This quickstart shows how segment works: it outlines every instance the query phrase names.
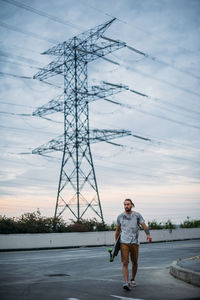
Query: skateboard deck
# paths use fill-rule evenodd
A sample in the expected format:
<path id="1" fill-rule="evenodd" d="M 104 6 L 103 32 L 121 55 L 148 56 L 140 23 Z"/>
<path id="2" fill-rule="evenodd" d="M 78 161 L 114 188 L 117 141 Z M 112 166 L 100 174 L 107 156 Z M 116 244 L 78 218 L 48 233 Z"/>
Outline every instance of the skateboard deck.
<path id="1" fill-rule="evenodd" d="M 115 257 L 116 256 L 118 255 L 120 248 L 120 235 L 119 235 L 115 243 L 113 248 L 109 248 L 108 251 L 110 255 L 110 262 L 113 262 Z"/>

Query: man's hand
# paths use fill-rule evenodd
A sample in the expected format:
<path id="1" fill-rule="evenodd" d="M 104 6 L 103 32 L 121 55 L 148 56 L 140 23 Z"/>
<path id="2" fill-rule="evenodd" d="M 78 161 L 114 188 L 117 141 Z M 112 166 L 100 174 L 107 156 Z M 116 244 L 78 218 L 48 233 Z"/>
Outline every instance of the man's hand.
<path id="1" fill-rule="evenodd" d="M 147 240 L 150 244 L 152 241 L 152 239 L 150 235 L 147 235 Z"/>
<path id="2" fill-rule="evenodd" d="M 147 239 L 147 240 L 150 244 L 152 242 L 152 238 L 151 238 L 148 226 L 143 222 L 142 224 L 141 224 L 145 232 Z"/>
<path id="3" fill-rule="evenodd" d="M 116 242 L 118 237 L 120 234 L 120 226 L 116 225 L 115 238 L 115 242 Z"/>

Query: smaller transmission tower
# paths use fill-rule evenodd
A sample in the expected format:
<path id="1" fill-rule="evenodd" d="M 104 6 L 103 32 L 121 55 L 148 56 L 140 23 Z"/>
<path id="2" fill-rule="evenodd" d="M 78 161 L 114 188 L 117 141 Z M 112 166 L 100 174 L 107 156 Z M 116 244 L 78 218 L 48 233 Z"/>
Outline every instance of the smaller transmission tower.
<path id="1" fill-rule="evenodd" d="M 32 153 L 37 154 L 42 154 L 54 151 L 62 151 L 62 160 L 58 187 L 55 211 L 55 217 L 60 217 L 67 209 L 79 222 L 89 210 L 99 217 L 104 223 L 103 215 L 92 156 L 90 144 L 102 141 L 113 143 L 109 140 L 133 134 L 129 131 L 123 130 L 91 130 L 89 124 L 89 103 L 98 99 L 102 99 L 127 89 L 125 85 L 118 85 L 106 83 L 96 86 L 88 87 L 88 63 L 105 56 L 110 53 L 126 46 L 125 43 L 108 38 L 103 35 L 106 30 L 112 24 L 115 19 L 87 31 L 44 52 L 46 54 L 58 57 L 42 70 L 37 73 L 34 77 L 40 80 L 44 80 L 53 76 L 63 76 L 64 84 L 64 92 L 56 98 L 51 100 L 46 104 L 38 108 L 33 114 L 41 117 L 57 112 L 63 113 L 63 132 L 60 136 L 33 150 Z M 137 135 L 136 137 L 148 140 Z"/>

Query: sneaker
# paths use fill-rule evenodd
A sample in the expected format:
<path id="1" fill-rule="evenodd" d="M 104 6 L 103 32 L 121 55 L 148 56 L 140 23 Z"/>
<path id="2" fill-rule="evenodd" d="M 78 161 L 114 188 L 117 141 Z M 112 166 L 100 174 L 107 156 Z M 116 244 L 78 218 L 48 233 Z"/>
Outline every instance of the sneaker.
<path id="1" fill-rule="evenodd" d="M 135 287 L 136 285 L 136 283 L 134 279 L 131 279 L 130 284 L 131 287 Z"/>
<path id="2" fill-rule="evenodd" d="M 123 290 L 124 289 L 128 291 L 130 291 L 129 283 L 125 283 L 123 286 Z"/>

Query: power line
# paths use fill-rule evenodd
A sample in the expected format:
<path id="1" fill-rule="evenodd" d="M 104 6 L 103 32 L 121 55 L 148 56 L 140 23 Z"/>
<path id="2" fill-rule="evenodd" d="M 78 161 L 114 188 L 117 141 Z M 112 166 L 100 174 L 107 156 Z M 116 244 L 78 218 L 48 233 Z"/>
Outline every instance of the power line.
<path id="1" fill-rule="evenodd" d="M 157 102 L 155 101 L 156 106 L 157 106 L 161 109 L 165 111 L 170 111 L 168 112 L 176 113 L 177 115 L 177 110 L 172 109 L 168 108 L 165 107 L 168 106 L 170 105 L 168 104 Z M 189 118 L 193 120 L 195 120 L 199 121 L 199 117 L 195 117 L 187 114 L 194 114 L 194 112 L 187 111 L 187 109 L 184 109 L 185 112 L 188 112 L 186 113 L 182 112 L 178 114 L 180 115 Z M 196 114 L 198 115 L 198 111 Z M 162 107 L 163 105 L 164 107 Z"/>
<path id="2" fill-rule="evenodd" d="M 179 49 L 181 49 L 190 53 L 197 54 L 198 54 L 198 52 L 181 46 L 174 42 L 168 40 L 164 38 L 163 37 L 149 31 L 137 25 L 130 24 L 130 23 L 124 20 L 123 19 L 116 16 L 115 15 L 116 20 L 117 20 L 122 23 L 126 25 L 127 26 L 131 27 L 132 30 L 134 26 L 137 30 L 144 32 L 142 33 L 144 33 L 149 36 L 150 35 L 160 40 L 162 40 L 168 43 L 176 45 Z M 100 9 L 97 7 L 87 3 L 86 2 L 82 0 L 78 0 L 78 1 L 91 8 L 103 14 L 112 18 L 115 16 L 111 15 L 113 14 L 107 13 L 101 9 Z"/>
<path id="3" fill-rule="evenodd" d="M 122 103 L 115 101 L 114 101 L 107 99 L 103 99 L 109 101 L 127 108 L 135 109 L 137 111 L 141 113 L 146 114 L 162 119 L 173 122 L 174 123 L 197 129 L 200 129 L 200 127 L 199 126 L 176 120 L 173 119 L 169 117 L 164 116 L 160 116 L 160 115 L 142 110 L 135 107 L 136 106 L 132 107 L 131 105 L 123 105 Z M 33 79 L 30 77 L 22 76 L 6 73 L 0 72 L 0 75 L 3 74 L 10 76 L 17 77 L 25 79 Z M 130 91 L 144 97 L 150 98 L 149 96 L 145 94 L 132 89 L 127 88 L 130 90 Z M 29 114 L 18 114 L 6 112 L 0 112 L 2 115 L 3 113 L 6 114 L 24 116 L 32 116 Z M 112 85 L 114 84 L 106 83 L 105 81 L 105 84 Z M 50 120 L 49 118 L 48 120 Z"/>
<path id="4" fill-rule="evenodd" d="M 200 129 L 200 127 L 196 125 L 189 124 L 181 121 L 175 120 L 169 117 L 163 116 L 161 116 L 157 114 L 151 112 L 147 112 L 143 110 L 137 108 L 137 107 L 129 105 L 123 105 L 123 103 L 115 101 L 110 101 L 115 104 L 116 104 L 120 105 L 129 109 L 133 109 L 141 113 L 146 114 L 162 119 L 173 122 L 174 123 L 197 129 Z M 152 98 L 145 94 L 132 89 L 127 86 L 125 86 L 125 89 L 130 91 L 131 92 L 139 95 L 140 96 L 151 99 Z M 113 85 L 112 83 L 104 82 L 104 83 L 112 86 Z M 111 100 L 105 98 L 104 100 L 105 100 L 109 101 Z"/>
<path id="5" fill-rule="evenodd" d="M 101 157 L 100 164 L 96 163 L 96 164 L 98 167 L 102 167 L 108 169 L 115 170 L 121 172 L 124 167 L 126 168 L 126 173 L 128 173 L 134 175 L 140 175 L 144 177 L 146 177 L 151 180 L 153 178 L 157 179 L 159 178 L 160 180 L 161 175 L 160 173 L 165 176 L 172 175 L 177 177 L 178 176 L 184 177 L 187 178 L 191 178 L 190 173 L 188 176 L 182 173 L 182 170 L 180 170 L 180 173 L 170 172 L 166 172 L 166 170 L 164 169 L 160 169 L 160 167 L 158 165 L 157 167 L 153 166 L 151 167 L 151 172 L 147 172 L 147 169 L 147 168 L 143 168 L 141 167 L 137 169 L 133 168 L 130 164 L 113 161 L 109 160 L 109 161 L 110 162 L 106 161 L 106 165 L 103 165 L 102 162 L 106 160 Z M 159 174 L 157 176 L 155 170 L 159 170 Z M 191 177 L 194 178 L 198 180 L 200 179 L 193 176 Z M 144 171 L 146 172 L 142 172 L 138 171 L 138 169 Z M 150 170 L 150 168 L 148 168 L 148 170 Z M 121 166 L 122 168 L 119 167 Z"/>
<path id="6" fill-rule="evenodd" d="M 27 108 L 35 109 L 36 107 L 26 105 L 22 104 L 18 104 L 14 103 L 1 101 L 1 98 L 0 100 L 0 104 L 14 106 L 26 107 Z"/>
<path id="7" fill-rule="evenodd" d="M 150 59 L 159 63 L 167 66 L 175 70 L 180 72 L 197 79 L 199 80 L 200 78 L 200 76 L 197 75 L 190 72 L 190 71 L 179 68 L 171 64 L 156 57 L 144 52 L 140 50 L 138 50 L 133 47 L 127 45 L 127 49 L 128 48 L 139 54 L 144 56 L 146 58 Z M 155 34 L 153 34 L 149 31 L 142 29 L 139 27 L 138 26 L 129 24 L 128 22 L 121 19 L 115 16 L 116 19 L 120 22 L 125 23 L 123 24 L 130 26 L 132 29 L 133 27 L 133 26 L 144 32 L 146 33 L 144 34 L 150 35 L 148 34 L 155 36 Z M 88 4 L 81 0 L 78 1 L 80 2 L 84 2 L 84 4 L 93 9 L 102 13 L 107 16 L 114 17 L 113 15 L 106 13 L 100 9 Z M 197 53 L 189 49 L 187 49 L 176 44 L 176 46 L 185 50 L 192 53 Z M 157 37 L 160 39 L 164 40 L 166 40 L 161 37 Z M 167 42 L 169 42 L 168 40 Z"/>
<path id="8" fill-rule="evenodd" d="M 191 109 L 191 106 L 190 108 L 186 108 L 176 104 L 172 103 L 169 103 L 171 102 L 164 100 L 166 99 L 156 98 L 158 97 L 149 96 L 151 100 L 155 101 L 155 102 L 160 104 L 158 105 L 170 106 L 186 112 L 192 114 L 197 114 L 195 115 L 199 116 L 200 112 L 199 112 L 196 110 Z M 199 118 L 198 119 L 199 121 Z"/>
<path id="9" fill-rule="evenodd" d="M 197 93 L 188 89 L 178 86 L 165 80 L 161 80 L 156 78 L 151 75 L 151 76 L 132 67 L 132 68 L 126 66 L 122 64 L 116 63 L 119 65 L 120 65 L 126 69 L 129 70 L 136 72 L 142 75 L 143 76 L 149 77 L 157 81 L 159 81 L 166 84 L 171 86 L 177 89 L 179 89 L 197 96 L 200 96 L 200 94 Z M 144 55 L 142 56 L 148 57 L 148 54 L 145 54 L 145 53 L 138 50 L 132 47 L 128 46 L 128 48 L 133 50 L 139 54 Z M 152 60 L 156 60 L 160 62 L 156 57 L 152 57 L 151 56 Z M 3 23 L 6 27 L 8 25 L 4 24 L 6 23 L 0 22 L 0 27 Z M 23 33 L 31 35 L 30 33 L 24 32 Z M 57 43 L 57 41 L 56 41 L 52 41 L 50 42 Z M 44 40 L 46 38 L 41 38 L 41 37 L 39 38 Z M 9 24 L 9 29 L 11 29 L 11 27 Z M 14 28 L 11 30 L 15 30 Z M 168 63 L 162 62 L 166 64 Z M 48 84 L 51 84 L 49 83 L 45 82 Z M 53 84 L 50 85 L 54 86 Z M 1 0 L 3 1 L 5 0 Z"/>
<path id="10" fill-rule="evenodd" d="M 12 54 L 8 52 L 2 51 L 0 51 L 0 56 L 1 56 L 13 59 L 13 58 L 16 59 L 14 58 L 21 60 L 19 61 L 23 61 L 34 64 L 41 64 L 37 61 L 33 60 L 33 59 L 22 56 Z M 39 66 L 38 69 L 40 69 Z"/>
<path id="11" fill-rule="evenodd" d="M 71 26 L 77 28 L 77 26 L 69 22 L 65 22 L 61 19 L 57 17 L 53 16 L 50 15 L 46 13 L 36 9 L 32 7 L 21 3 L 17 1 L 11 0 L 0 0 L 9 3 L 16 6 L 27 10 L 52 20 L 56 22 L 60 23 L 63 25 Z M 193 74 L 187 71 L 181 70 L 183 69 L 178 68 L 173 65 L 166 62 L 154 56 L 150 55 L 146 53 L 136 49 L 131 46 L 127 45 L 127 48 L 141 55 L 144 55 L 145 57 L 157 62 L 163 64 L 172 68 L 187 75 L 191 76 L 197 79 L 200 79 L 200 76 Z M 129 23 L 125 22 L 123 23 L 127 24 Z M 80 28 L 78 27 L 78 29 L 82 29 Z M 117 20 L 121 21 L 120 19 Z"/>
<path id="12" fill-rule="evenodd" d="M 26 35 L 31 36 L 34 38 L 44 41 L 44 40 L 48 42 L 53 44 L 57 44 L 58 42 L 58 41 L 51 39 L 43 37 L 41 35 L 25 30 L 20 29 L 15 26 L 7 24 L 1 21 L 0 22 L 0 26 L 13 31 L 21 33 Z M 4 0 L 0 0 L 2 1 Z"/>
<path id="13" fill-rule="evenodd" d="M 166 145 L 171 147 L 169 148 L 178 147 L 180 149 L 187 149 L 187 148 L 192 150 L 195 151 L 199 152 L 199 148 L 195 148 L 190 144 L 182 143 L 178 143 L 177 140 L 170 140 L 166 138 L 156 136 L 152 136 L 151 134 L 150 139 L 152 143 L 150 144 L 153 145 Z M 110 124 L 106 124 L 104 121 L 104 126 L 110 126 Z M 140 135 L 141 134 L 140 132 L 136 132 L 136 134 Z M 118 129 L 120 128 L 118 127 L 117 127 Z M 138 139 L 137 142 L 139 141 Z M 147 135 L 149 135 L 148 133 Z M 115 127 L 116 129 L 116 126 Z"/>
<path id="14" fill-rule="evenodd" d="M 17 78 L 26 79 L 32 79 L 30 80 L 34 79 L 31 77 L 20 75 L 3 72 L 0 72 L 0 76 L 5 76 Z M 51 83 L 44 80 L 43 81 L 39 81 L 45 84 L 49 85 L 55 88 L 55 87 L 61 89 L 59 88 L 63 88 L 61 87 Z"/>
<path id="15" fill-rule="evenodd" d="M 187 109 L 184 108 L 179 105 L 174 104 L 167 102 L 164 99 L 165 103 L 162 103 L 164 102 L 158 104 L 157 102 L 157 104 L 161 106 L 164 105 L 169 105 L 176 108 L 186 111 L 188 113 L 197 114 L 199 117 L 199 112 L 192 110 L 187 108 Z M 163 99 L 155 98 L 150 96 L 146 96 L 152 100 L 157 101 L 155 102 L 162 101 L 163 101 Z M 61 87 L 48 82 L 42 81 L 43 82 L 49 85 L 59 88 L 61 88 Z M 20 75 L 17 75 L 5 73 L 5 75 L 10 76 L 17 77 L 22 78 L 18 76 Z M 11 62 L 7 61 L 7 62 L 16 64 L 24 66 L 26 66 L 27 65 L 23 65 L 19 63 Z M 42 69 L 34 66 L 28 66 L 26 67 L 35 68 L 40 70 Z M 106 99 L 108 100 L 106 101 L 114 102 L 112 103 L 118 104 L 120 104 L 116 102 L 111 100 Z M 173 112 L 173 111 L 168 109 L 168 110 Z M 142 93 L 137 93 L 140 94 L 142 95 Z M 125 108 L 125 103 L 124 106 Z M 1 52 L 0 54 L 1 56 Z M 23 58 L 22 56 L 21 58 Z M 196 119 L 195 117 L 194 119 Z M 128 108 L 128 105 L 127 106 Z M 199 121 L 199 118 L 198 119 Z"/>
<path id="16" fill-rule="evenodd" d="M 6 126 L 0 125 L 0 128 L 9 129 L 16 131 L 20 131 L 31 132 L 35 132 L 33 133 L 38 134 L 38 132 L 50 135 L 52 135 L 52 132 L 49 132 L 41 130 L 34 130 L 23 128 L 18 128 L 10 126 Z"/>
<path id="17" fill-rule="evenodd" d="M 26 10 L 41 16 L 49 19 L 55 22 L 59 23 L 63 25 L 72 27 L 76 29 L 82 30 L 83 29 L 78 26 L 69 21 L 64 21 L 60 18 L 56 16 L 51 15 L 43 11 L 39 10 L 27 5 L 23 4 L 20 2 L 13 0 L 0 0 L 13 5 L 14 5 L 18 7 Z"/>
<path id="18" fill-rule="evenodd" d="M 0 72 L 0 76 L 6 76 L 18 78 L 25 79 L 32 79 L 34 78 L 26 76 L 14 74 L 4 72 Z"/>
<path id="19" fill-rule="evenodd" d="M 124 104 L 120 102 L 110 100 L 106 98 L 102 100 L 108 101 L 112 103 L 116 104 L 129 109 L 134 109 L 134 110 L 144 114 L 150 115 L 154 117 L 169 121 L 180 125 L 184 125 L 184 126 L 193 128 L 198 129 L 200 129 L 200 127 L 196 125 L 186 123 L 186 122 L 175 120 L 172 118 L 157 114 L 152 112 L 148 112 L 141 109 L 139 109 L 135 106 L 129 105 Z M 33 114 L 16 113 L 10 112 L 0 111 L 0 114 L 6 114 L 14 116 L 30 117 Z M 149 97 L 146 95 L 130 89 L 130 91 L 140 95 L 140 96 Z M 59 122 L 51 119 L 45 118 L 49 121 L 52 121 L 57 123 L 61 123 Z"/>
<path id="20" fill-rule="evenodd" d="M 15 113 L 11 112 L 0 111 L 0 114 L 6 114 L 16 116 L 20 116 L 29 117 L 33 115 L 31 114 L 19 113 Z"/>
<path id="21" fill-rule="evenodd" d="M 131 46 L 128 46 L 127 44 L 127 48 L 139 54 L 139 55 L 143 55 L 144 57 L 149 59 L 160 64 L 167 66 L 177 71 L 192 77 L 199 80 L 200 78 L 200 76 L 194 74 L 189 72 L 190 71 L 186 71 L 179 68 L 158 58 L 149 54 L 136 49 Z"/>
<path id="22" fill-rule="evenodd" d="M 28 68 L 40 70 L 41 68 L 34 66 L 27 65 L 25 64 L 26 65 L 17 62 L 6 60 L 0 60 L 0 63 L 12 64 L 24 67 L 28 67 Z"/>
<path id="23" fill-rule="evenodd" d="M 0 40 L 1 48 L 2 49 L 4 49 L 6 46 L 6 50 L 7 48 L 11 48 L 13 52 L 14 49 L 16 52 L 16 49 L 23 49 L 25 51 L 31 52 L 35 54 L 38 54 L 38 51 L 36 51 L 25 46 L 25 47 L 23 46 L 22 48 L 18 43 L 14 43 L 13 45 L 13 40 L 11 41 L 9 41 L 9 46 L 8 44 L 5 40 L 4 38 L 4 40 Z"/>
<path id="24" fill-rule="evenodd" d="M 200 76 L 193 74 L 188 71 L 186 71 L 176 67 L 175 66 L 160 59 L 145 52 L 137 49 L 136 48 L 129 45 L 126 42 L 118 40 L 117 41 L 125 44 L 128 49 L 144 57 L 145 58 L 149 59 L 154 62 L 156 62 L 163 65 L 167 66 L 177 71 L 192 77 L 196 79 L 200 79 Z M 102 36 L 103 39 L 108 39 L 109 41 L 109 38 Z M 114 63 L 118 64 L 117 62 Z M 116 40 L 111 40 L 114 41 Z"/>
<path id="25" fill-rule="evenodd" d="M 196 92 L 183 87 L 181 87 L 166 80 L 156 78 L 155 76 L 151 75 L 148 74 L 138 70 L 138 69 L 124 65 L 121 64 L 121 66 L 127 70 L 132 71 L 130 72 L 135 72 L 143 76 L 150 78 L 154 80 L 165 84 L 174 88 L 188 93 L 196 96 L 200 97 L 200 94 Z"/>
<path id="26" fill-rule="evenodd" d="M 181 125 L 192 128 L 196 129 L 200 129 L 200 126 L 195 125 L 186 123 L 187 122 L 183 122 L 181 121 L 175 120 L 172 118 L 161 115 L 159 115 L 155 113 L 151 112 L 147 112 L 141 109 L 135 107 L 131 108 L 134 109 L 134 110 L 139 112 L 143 114 L 151 115 L 152 116 L 160 119 L 165 120 Z"/>

